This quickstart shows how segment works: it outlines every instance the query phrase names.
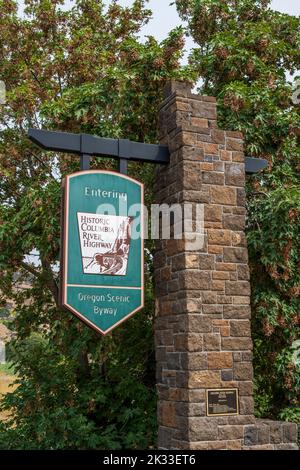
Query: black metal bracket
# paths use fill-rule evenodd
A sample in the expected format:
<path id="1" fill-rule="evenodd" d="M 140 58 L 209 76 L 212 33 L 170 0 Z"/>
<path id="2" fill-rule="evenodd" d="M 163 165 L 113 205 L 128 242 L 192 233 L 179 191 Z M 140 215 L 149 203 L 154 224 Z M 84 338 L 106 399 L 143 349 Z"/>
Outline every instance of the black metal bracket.
<path id="1" fill-rule="evenodd" d="M 245 157 L 245 172 L 248 174 L 258 173 L 258 172 L 263 170 L 267 168 L 269 164 L 267 160 L 265 159 L 250 157 Z"/>
<path id="2" fill-rule="evenodd" d="M 165 146 L 132 142 L 126 139 L 115 139 L 103 138 L 87 134 L 80 134 L 57 132 L 35 129 L 31 128 L 28 132 L 29 139 L 43 149 L 50 150 L 57 152 L 73 153 L 81 155 L 81 169 L 85 170 L 89 169 L 89 161 L 91 156 L 106 157 L 114 158 L 119 160 L 119 170 L 123 173 L 127 173 L 127 164 L 128 160 L 146 162 L 160 164 L 165 164 L 169 163 L 169 149 Z"/>
<path id="3" fill-rule="evenodd" d="M 43 149 L 59 152 L 79 154 L 81 159 L 81 170 L 89 170 L 91 156 L 108 157 L 118 159 L 119 163 L 119 171 L 124 174 L 127 174 L 127 164 L 129 160 L 136 161 L 141 161 L 146 163 L 163 164 L 168 164 L 170 160 L 170 154 L 167 146 L 158 145 L 133 142 L 127 139 L 117 139 L 103 138 L 87 134 L 80 134 L 49 131 L 30 128 L 28 132 L 29 139 Z M 268 166 L 267 160 L 258 158 L 246 157 L 245 162 L 245 172 L 251 174 L 256 173 L 264 169 Z"/>

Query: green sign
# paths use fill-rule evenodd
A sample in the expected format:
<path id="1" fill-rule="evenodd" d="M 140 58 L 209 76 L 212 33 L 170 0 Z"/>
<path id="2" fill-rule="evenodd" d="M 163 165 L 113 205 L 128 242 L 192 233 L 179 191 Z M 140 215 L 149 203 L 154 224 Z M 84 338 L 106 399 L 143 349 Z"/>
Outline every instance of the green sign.
<path id="1" fill-rule="evenodd" d="M 64 190 L 61 289 L 61 304 L 99 333 L 105 334 L 142 308 L 144 304 L 143 253 L 143 184 L 122 174 L 108 171 L 83 171 L 66 176 L 63 185 Z"/>

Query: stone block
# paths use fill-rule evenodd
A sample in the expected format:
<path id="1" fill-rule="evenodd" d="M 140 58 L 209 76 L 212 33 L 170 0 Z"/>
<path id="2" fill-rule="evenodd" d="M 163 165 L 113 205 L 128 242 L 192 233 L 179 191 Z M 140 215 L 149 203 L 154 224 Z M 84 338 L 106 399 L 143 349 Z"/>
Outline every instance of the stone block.
<path id="1" fill-rule="evenodd" d="M 223 246 L 217 245 L 209 245 L 208 250 L 209 253 L 212 254 L 217 254 L 221 256 L 222 258 L 223 250 Z"/>
<path id="2" fill-rule="evenodd" d="M 270 444 L 270 431 L 269 426 L 265 425 L 261 425 L 259 424 L 257 425 L 258 435 L 258 443 L 263 445 L 268 444 Z"/>
<path id="3" fill-rule="evenodd" d="M 217 293 L 215 292 L 207 291 L 203 291 L 201 294 L 202 305 L 203 304 L 216 304 L 217 302 Z"/>
<path id="4" fill-rule="evenodd" d="M 186 254 L 185 257 L 185 268 L 188 269 L 195 269 L 199 268 L 199 256 L 201 255 L 195 254 Z"/>
<path id="5" fill-rule="evenodd" d="M 214 204 L 231 205 L 235 205 L 237 200 L 237 198 L 236 189 L 231 187 L 221 186 L 211 187 L 211 203 Z"/>
<path id="6" fill-rule="evenodd" d="M 243 211 L 246 205 L 246 196 L 245 189 L 243 188 L 237 188 L 237 208 L 243 208 Z"/>
<path id="7" fill-rule="evenodd" d="M 189 418 L 189 438 L 193 441 L 198 441 L 203 440 L 207 441 L 212 440 L 218 440 L 218 428 L 217 424 L 213 419 L 209 418 L 204 418 L 199 417 L 195 418 Z"/>
<path id="8" fill-rule="evenodd" d="M 213 280 L 211 284 L 211 289 L 214 290 L 222 292 L 226 291 L 225 290 L 225 281 L 223 280 Z"/>
<path id="9" fill-rule="evenodd" d="M 171 79 L 173 80 L 168 81 L 164 89 L 164 97 L 167 99 L 176 93 L 181 97 L 187 97 L 189 93 L 191 93 L 192 86 L 192 82 L 177 80 Z M 178 101 L 182 101 L 180 98 Z"/>
<path id="10" fill-rule="evenodd" d="M 187 190 L 199 190 L 201 186 L 201 175 L 199 171 L 191 170 L 184 169 L 181 176 L 182 185 L 182 189 Z"/>
<path id="11" fill-rule="evenodd" d="M 247 296 L 233 296 L 233 304 L 238 305 L 250 305 L 250 297 L 249 295 Z"/>
<path id="12" fill-rule="evenodd" d="M 189 393 L 190 402 L 199 404 L 200 403 L 206 403 L 206 393 L 204 389 L 198 389 L 194 390 L 190 390 L 188 391 Z"/>
<path id="13" fill-rule="evenodd" d="M 187 290 L 196 290 L 207 289 L 207 290 L 211 288 L 211 275 L 209 271 L 190 270 L 186 270 L 179 273 L 179 283 L 180 289 Z"/>
<path id="14" fill-rule="evenodd" d="M 230 151 L 220 150 L 220 158 L 221 160 L 226 162 L 231 161 L 232 161 L 232 152 Z"/>
<path id="15" fill-rule="evenodd" d="M 212 273 L 212 277 L 213 279 L 224 280 L 229 280 L 231 275 L 229 272 L 216 271 Z"/>
<path id="16" fill-rule="evenodd" d="M 218 144 L 225 144 L 225 131 L 217 129 L 213 129 L 211 132 L 211 135 L 214 142 Z"/>
<path id="17" fill-rule="evenodd" d="M 168 369 L 175 370 L 180 370 L 181 368 L 181 354 L 177 352 L 167 352 L 166 355 L 166 364 Z"/>
<path id="18" fill-rule="evenodd" d="M 236 337 L 234 336 L 241 337 L 250 337 L 251 335 L 251 328 L 250 321 L 248 320 L 234 320 L 230 321 L 230 332 L 231 336 Z"/>
<path id="19" fill-rule="evenodd" d="M 226 137 L 229 138 L 229 137 L 237 139 L 243 140 L 244 136 L 242 132 L 238 131 L 226 131 Z"/>
<path id="20" fill-rule="evenodd" d="M 234 368 L 234 377 L 233 375 L 234 380 L 244 381 L 248 381 L 253 380 L 253 370 L 252 365 L 251 363 L 239 362 L 240 363 L 235 363 Z"/>
<path id="21" fill-rule="evenodd" d="M 201 441 L 199 442 L 191 442 L 190 445 L 189 449 L 192 450 L 200 450 L 198 451 L 205 450 L 225 450 L 226 448 L 226 444 L 225 442 L 217 441 Z"/>
<path id="22" fill-rule="evenodd" d="M 268 423 L 270 427 L 270 443 L 275 444 L 277 444 L 282 443 L 283 439 L 283 430 L 282 423 L 280 422 L 272 421 L 268 421 Z"/>
<path id="23" fill-rule="evenodd" d="M 226 163 L 225 166 L 225 184 L 231 186 L 245 187 L 245 165 L 241 163 Z"/>
<path id="24" fill-rule="evenodd" d="M 212 102 L 200 102 L 196 109 L 194 107 L 194 112 L 195 116 L 212 120 L 218 119 L 217 118 L 216 104 Z"/>
<path id="25" fill-rule="evenodd" d="M 229 230 L 223 230 L 212 229 L 208 230 L 208 242 L 213 245 L 223 245 L 227 246 L 231 244 L 231 231 Z"/>
<path id="26" fill-rule="evenodd" d="M 222 337 L 222 347 L 226 350 L 238 351 L 247 350 L 252 350 L 252 342 L 251 338 L 226 337 Z"/>
<path id="27" fill-rule="evenodd" d="M 252 396 L 253 394 L 253 383 L 252 378 L 250 381 L 246 381 L 244 380 L 239 383 L 239 392 L 240 396 Z M 252 365 L 251 362 L 250 365 Z"/>
<path id="28" fill-rule="evenodd" d="M 237 267 L 237 272 L 239 281 L 240 280 L 248 280 L 250 279 L 250 275 L 249 268 L 248 264 L 239 264 Z"/>
<path id="29" fill-rule="evenodd" d="M 263 451 L 275 450 L 275 449 L 274 445 L 270 444 L 264 444 L 266 445 L 262 445 L 244 446 L 243 445 L 242 450 Z"/>
<path id="30" fill-rule="evenodd" d="M 221 336 L 215 333 L 206 333 L 203 338 L 203 349 L 207 351 L 220 351 L 221 347 Z"/>
<path id="31" fill-rule="evenodd" d="M 282 423 L 283 435 L 283 442 L 286 443 L 295 443 L 297 442 L 298 434 L 298 427 L 296 423 Z"/>
<path id="32" fill-rule="evenodd" d="M 244 431 L 244 442 L 245 446 L 252 446 L 257 444 L 258 442 L 258 429 L 256 425 L 248 425 L 250 426 L 245 426 Z"/>
<path id="33" fill-rule="evenodd" d="M 229 450 L 241 450 L 242 448 L 242 441 L 240 440 L 231 440 L 226 442 L 226 449 Z"/>
<path id="34" fill-rule="evenodd" d="M 162 268 L 160 272 L 161 274 L 161 280 L 162 282 L 167 281 L 171 279 L 171 268 L 169 266 L 165 266 L 167 267 Z"/>
<path id="35" fill-rule="evenodd" d="M 189 315 L 188 318 L 187 330 L 190 332 L 195 333 L 208 333 L 212 331 L 212 320 L 202 315 L 197 314 L 195 315 Z"/>
<path id="36" fill-rule="evenodd" d="M 223 217 L 223 223 L 224 229 L 227 229 L 235 231 L 243 231 L 245 228 L 245 217 L 241 215 L 224 214 Z"/>
<path id="37" fill-rule="evenodd" d="M 225 247 L 223 252 L 224 254 L 224 262 L 227 263 L 247 263 L 248 261 L 248 253 L 246 248 Z"/>
<path id="38" fill-rule="evenodd" d="M 207 270 L 207 271 L 215 269 L 214 268 L 215 263 L 214 258 L 214 256 L 209 254 L 199 254 L 198 256 L 199 264 L 199 268 L 202 270 Z"/>
<path id="39" fill-rule="evenodd" d="M 226 425 L 222 426 L 219 426 L 218 430 L 219 434 L 219 439 L 223 441 L 224 440 L 226 440 L 243 439 L 244 435 L 244 427 L 241 425 Z"/>
<path id="40" fill-rule="evenodd" d="M 204 153 L 206 154 L 213 155 L 217 155 L 219 150 L 219 146 L 217 144 L 213 143 L 206 143 L 206 141 L 203 145 Z M 200 138 L 199 140 L 204 140 Z"/>
<path id="41" fill-rule="evenodd" d="M 244 146 L 243 147 L 243 142 L 241 139 L 227 138 L 226 139 L 226 150 L 231 151 L 239 152 L 243 152 Z"/>
<path id="42" fill-rule="evenodd" d="M 185 338 L 184 343 L 184 349 L 191 352 L 202 351 L 203 347 L 203 336 L 198 333 L 187 333 L 189 334 L 184 334 Z"/>
<path id="43" fill-rule="evenodd" d="M 176 255 L 185 251 L 185 244 L 184 240 L 180 239 L 169 239 L 171 240 L 167 240 L 166 248 L 166 252 L 167 256 L 172 256 Z"/>
<path id="44" fill-rule="evenodd" d="M 176 419 L 175 406 L 175 402 L 165 401 L 160 401 L 159 403 L 158 414 L 161 426 L 170 427 L 176 427 L 177 422 Z"/>
<path id="45" fill-rule="evenodd" d="M 207 354 L 207 358 L 208 368 L 211 369 L 228 369 L 232 367 L 233 365 L 233 360 L 232 353 L 230 352 L 225 352 L 221 351 L 223 352 L 208 352 Z"/>
<path id="46" fill-rule="evenodd" d="M 222 370 L 221 373 L 221 380 L 226 382 L 234 380 L 233 379 L 233 371 L 232 369 L 228 369 L 226 370 Z"/>
<path id="47" fill-rule="evenodd" d="M 239 402 L 239 410 L 241 415 L 253 415 L 254 413 L 254 402 L 252 397 L 240 397 Z"/>
<path id="48" fill-rule="evenodd" d="M 186 302 L 186 306 L 184 310 L 187 313 L 198 313 L 198 315 L 201 311 L 201 307 L 202 308 L 200 299 L 187 299 Z"/>
<path id="49" fill-rule="evenodd" d="M 237 267 L 235 263 L 229 263 L 217 262 L 216 265 L 216 270 L 219 271 L 229 271 L 233 272 L 236 271 Z"/>
<path id="50" fill-rule="evenodd" d="M 247 245 L 245 234 L 242 232 L 234 232 L 236 233 L 232 233 L 231 239 L 231 243 L 233 247 L 234 246 L 246 247 Z"/>
<path id="51" fill-rule="evenodd" d="M 248 281 L 235 281 L 237 282 L 231 281 L 227 281 L 225 285 L 225 289 L 226 295 L 250 296 L 250 285 Z"/>
<path id="52" fill-rule="evenodd" d="M 232 154 L 232 161 L 234 162 L 238 162 L 242 163 L 245 162 L 245 157 L 244 152 L 237 151 L 233 151 L 231 152 Z"/>
<path id="53" fill-rule="evenodd" d="M 182 368 L 186 370 L 200 370 L 207 369 L 207 354 L 203 352 L 196 352 L 192 353 L 188 352 L 190 353 L 183 353 L 181 354 L 181 358 Z"/>
<path id="54" fill-rule="evenodd" d="M 181 254 L 176 255 L 171 258 L 172 271 L 176 272 L 177 271 L 182 270 L 186 268 L 186 258 L 185 253 L 181 253 Z"/>
<path id="55" fill-rule="evenodd" d="M 196 161 L 200 164 L 204 159 L 204 153 L 203 149 L 196 147 L 182 147 L 178 152 L 178 161 Z"/>
<path id="56" fill-rule="evenodd" d="M 250 319 L 251 315 L 251 309 L 249 305 L 225 305 L 223 306 L 223 310 L 224 318 L 227 319 Z"/>
<path id="57" fill-rule="evenodd" d="M 224 174 L 220 172 L 209 172 L 203 171 L 202 174 L 202 183 L 207 184 L 220 185 L 224 185 L 224 179 L 225 181 Z"/>
<path id="58" fill-rule="evenodd" d="M 191 371 L 189 374 L 188 387 L 191 388 L 216 388 L 221 386 L 220 372 L 218 371 L 213 371 L 206 370 L 202 371 Z"/>
<path id="59" fill-rule="evenodd" d="M 274 450 L 279 450 L 298 451 L 299 449 L 297 444 L 295 443 L 284 443 L 282 444 L 275 444 L 274 446 Z"/>
<path id="60" fill-rule="evenodd" d="M 208 119 L 196 117 L 192 117 L 191 120 L 192 125 L 201 128 L 208 128 Z"/>
<path id="61" fill-rule="evenodd" d="M 161 449 L 171 449 L 172 438 L 173 434 L 173 430 L 167 427 L 160 425 L 158 429 L 158 447 Z"/>
<path id="62" fill-rule="evenodd" d="M 207 304 L 202 306 L 202 311 L 204 315 L 208 315 L 221 314 L 223 313 L 223 306 L 221 305 Z"/>

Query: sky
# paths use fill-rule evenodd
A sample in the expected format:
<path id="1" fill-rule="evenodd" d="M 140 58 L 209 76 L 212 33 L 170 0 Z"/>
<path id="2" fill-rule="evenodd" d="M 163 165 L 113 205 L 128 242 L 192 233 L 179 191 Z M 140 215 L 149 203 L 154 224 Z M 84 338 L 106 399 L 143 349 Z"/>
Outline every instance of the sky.
<path id="1" fill-rule="evenodd" d="M 169 31 L 182 23 L 177 13 L 175 5 L 169 5 L 175 0 L 149 0 L 148 4 L 153 13 L 153 16 L 151 20 L 143 29 L 141 36 L 151 35 L 160 41 L 166 38 Z M 300 0 L 273 0 L 271 3 L 271 7 L 276 10 L 293 15 L 298 16 L 300 15 Z M 186 51 L 185 55 L 183 59 L 183 64 L 187 63 L 187 58 L 190 50 L 194 45 L 192 38 L 187 38 L 185 47 Z M 119 0 L 119 4 L 123 6 L 131 6 L 134 0 Z M 65 4 L 66 8 L 74 5 L 74 1 L 70 0 L 65 0 Z M 20 11 L 22 11 L 24 3 L 24 0 L 19 0 Z M 109 4 L 109 0 L 105 1 Z"/>
<path id="2" fill-rule="evenodd" d="M 161 40 L 165 38 L 169 30 L 181 24 L 181 21 L 177 13 L 175 5 L 170 5 L 171 1 L 169 0 L 149 0 L 149 7 L 153 13 L 153 19 L 144 29 L 144 34 L 150 34 Z M 297 16 L 300 15 L 300 0 L 274 0 L 271 4 L 272 8 L 279 11 Z M 133 0 L 120 0 L 119 3 L 125 6 L 130 6 L 133 2 Z M 186 45 L 191 45 L 191 40 L 190 42 Z"/>
<path id="3" fill-rule="evenodd" d="M 159 40 L 163 40 L 171 29 L 182 23 L 177 13 L 175 5 L 170 5 L 171 0 L 149 0 L 148 4 L 153 13 L 153 19 L 144 27 L 143 34 L 146 35 L 153 35 Z M 271 4 L 272 8 L 279 11 L 297 16 L 300 15 L 300 0 L 273 0 Z M 133 0 L 119 0 L 119 3 L 123 6 L 130 6 L 133 2 Z M 75 3 L 74 1 L 66 0 L 66 6 L 68 7 Z M 192 41 L 188 39 L 187 44 L 188 49 L 192 46 Z M 19 0 L 20 9 L 23 5 L 23 0 Z"/>

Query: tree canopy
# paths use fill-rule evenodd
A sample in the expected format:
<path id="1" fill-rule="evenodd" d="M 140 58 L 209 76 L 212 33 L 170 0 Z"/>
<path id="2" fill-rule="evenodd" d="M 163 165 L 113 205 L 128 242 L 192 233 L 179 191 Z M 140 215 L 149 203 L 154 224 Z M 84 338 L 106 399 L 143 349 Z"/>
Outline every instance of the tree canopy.
<path id="1" fill-rule="evenodd" d="M 114 0 L 106 7 L 103 1 L 79 0 L 67 11 L 61 8 L 63 1 L 29 0 L 25 2 L 25 16 L 17 15 L 17 1 L 0 1 L 0 74 L 6 85 L 8 102 L 0 108 L 0 194 L 1 202 L 0 255 L 1 273 L 0 288 L 3 305 L 9 298 L 15 302 L 14 327 L 18 335 L 9 350 L 10 359 L 14 362 L 19 384 L 15 392 L 7 396 L 2 406 L 12 411 L 12 419 L 2 424 L 0 432 L 0 448 L 46 449 L 147 447 L 154 445 L 156 430 L 156 405 L 152 326 L 153 308 L 151 256 L 146 257 L 146 308 L 108 337 L 101 338 L 58 306 L 61 177 L 79 169 L 79 161 L 75 156 L 57 155 L 45 152 L 30 143 L 26 134 L 29 127 L 35 127 L 93 134 L 156 143 L 156 115 L 164 84 L 170 78 L 184 78 L 188 72 L 178 66 L 184 43 L 182 28 L 176 29 L 160 44 L 151 36 L 143 43 L 138 37 L 141 27 L 151 18 L 144 1 L 136 0 L 130 8 L 123 8 Z M 149 165 L 131 164 L 130 174 L 147 183 L 146 200 L 151 201 L 152 171 Z M 109 160 L 91 162 L 95 168 L 110 168 L 115 165 Z M 24 291 L 15 288 L 23 280 L 29 281 L 30 287 Z M 27 255 L 35 251 L 37 262 Z"/>
<path id="2" fill-rule="evenodd" d="M 9 347 L 9 358 L 15 365 L 19 387 L 2 401 L 2 409 L 10 410 L 11 418 L 0 424 L 0 449 L 89 449 L 148 448 L 156 444 L 156 406 L 153 339 L 152 244 L 148 242 L 146 253 L 146 306 L 142 314 L 138 314 L 105 338 L 100 337 L 58 306 L 61 178 L 80 168 L 77 157 L 44 152 L 30 143 L 26 135 L 28 127 L 92 133 L 104 137 L 126 138 L 153 143 L 157 142 L 157 110 L 162 98 L 163 85 L 171 78 L 193 80 L 202 79 L 199 92 L 217 96 L 220 128 L 243 131 L 247 155 L 266 157 L 269 162 L 269 170 L 247 180 L 248 214 L 247 226 L 251 265 L 256 410 L 259 416 L 300 421 L 300 369 L 292 359 L 294 342 L 300 334 L 300 258 L 299 105 L 292 102 L 293 88 L 286 75 L 300 69 L 300 19 L 272 11 L 267 0 L 177 0 L 176 5 L 197 45 L 186 68 L 180 65 L 184 47 L 184 30 L 181 26 L 170 32 L 166 40 L 160 43 L 150 36 L 143 42 L 139 37 L 142 26 L 152 17 L 145 0 L 135 0 L 130 8 L 121 7 L 117 1 L 77 0 L 73 8 L 63 9 L 63 0 L 25 0 L 25 15 L 18 15 L 17 0 L 0 0 L 0 78 L 6 83 L 7 103 L 0 106 L 0 200 L 0 278 L 1 308 L 9 299 L 14 301 L 13 327 L 18 335 Z M 152 200 L 153 167 L 136 163 L 129 166 L 130 175 L 146 182 L 146 203 Z M 114 162 L 99 159 L 92 161 L 92 168 L 114 168 Z M 16 289 L 21 280 L 30 281 L 26 290 Z"/>

